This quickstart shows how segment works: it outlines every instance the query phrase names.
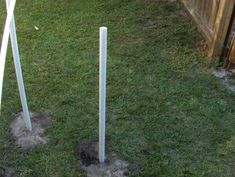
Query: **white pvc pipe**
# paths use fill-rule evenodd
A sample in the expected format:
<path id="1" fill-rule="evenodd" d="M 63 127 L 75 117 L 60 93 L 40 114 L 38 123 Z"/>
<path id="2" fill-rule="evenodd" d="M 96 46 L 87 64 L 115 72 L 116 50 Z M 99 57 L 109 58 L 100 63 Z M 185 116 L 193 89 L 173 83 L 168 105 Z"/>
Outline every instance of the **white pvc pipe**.
<path id="1" fill-rule="evenodd" d="M 13 15 L 15 5 L 16 1 L 17 0 L 12 0 L 9 6 L 8 11 L 7 17 L 5 23 L 4 31 L 2 41 L 0 53 L 0 110 L 1 108 L 2 93 L 3 87 L 3 81 L 5 65 L 7 50 L 8 43 L 9 39 L 10 25 Z"/>
<path id="2" fill-rule="evenodd" d="M 25 91 L 23 80 L 22 72 L 21 67 L 19 51 L 18 47 L 16 31 L 15 26 L 14 14 L 10 25 L 10 36 L 12 48 L 13 55 L 15 68 L 16 72 L 17 81 L 19 89 L 20 96 L 23 110 L 25 125 L 26 123 L 26 128 L 30 131 L 32 131 L 32 126 L 30 118 L 26 96 Z M 10 4 L 11 0 L 6 0 L 7 10 L 8 12 L 8 5 Z"/>
<path id="3" fill-rule="evenodd" d="M 107 53 L 107 28 L 105 27 L 100 27 L 100 44 L 99 49 L 100 47 L 99 60 L 99 159 L 100 163 L 104 163 L 105 159 L 105 129 L 106 109 L 106 73 Z"/>

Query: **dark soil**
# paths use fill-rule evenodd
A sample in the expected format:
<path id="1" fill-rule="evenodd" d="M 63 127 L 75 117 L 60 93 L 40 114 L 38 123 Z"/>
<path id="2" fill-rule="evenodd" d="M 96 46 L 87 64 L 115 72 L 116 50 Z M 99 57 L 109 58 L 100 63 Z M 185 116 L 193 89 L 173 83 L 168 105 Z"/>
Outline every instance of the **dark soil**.
<path id="1" fill-rule="evenodd" d="M 98 141 L 94 140 L 94 141 L 87 143 L 83 143 L 77 146 L 76 150 L 75 148 L 75 153 L 81 160 L 82 164 L 85 164 L 83 165 L 88 166 L 92 164 L 96 164 L 99 163 L 98 155 L 98 151 L 99 147 Z"/>
<path id="2" fill-rule="evenodd" d="M 116 154 L 114 153 L 109 154 L 111 155 L 107 155 L 107 160 L 103 163 L 99 163 L 98 152 L 99 148 L 99 144 L 97 140 L 87 143 L 83 143 L 81 144 L 76 148 L 75 153 L 80 159 L 82 163 L 82 168 L 85 172 L 86 170 L 87 177 L 124 177 L 128 176 L 126 175 L 128 171 L 128 163 L 118 158 Z"/>

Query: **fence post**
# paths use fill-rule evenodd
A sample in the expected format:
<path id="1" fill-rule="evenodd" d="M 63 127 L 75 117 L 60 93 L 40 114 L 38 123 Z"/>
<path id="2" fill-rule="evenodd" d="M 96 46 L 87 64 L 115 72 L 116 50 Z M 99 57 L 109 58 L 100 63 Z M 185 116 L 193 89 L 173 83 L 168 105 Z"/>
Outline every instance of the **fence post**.
<path id="1" fill-rule="evenodd" d="M 2 98 L 2 94 L 3 80 L 5 64 L 7 48 L 7 46 L 9 39 L 9 32 L 10 34 L 11 41 L 13 56 L 16 73 L 17 81 L 19 89 L 22 106 L 23 107 L 24 119 L 26 126 L 26 128 L 30 131 L 32 131 L 32 126 L 26 98 L 25 90 L 23 82 L 22 72 L 21 68 L 19 52 L 18 47 L 16 32 L 15 28 L 14 13 L 13 14 L 14 8 L 12 4 L 13 2 L 15 6 L 15 0 L 6 0 L 7 14 L 7 18 L 4 31 L 3 40 L 1 51 L 0 60 L 1 68 L 0 73 L 1 71 L 1 78 L 0 99 Z"/>
<path id="2" fill-rule="evenodd" d="M 100 163 L 104 163 L 105 159 L 105 130 L 106 110 L 106 73 L 107 53 L 107 28 L 105 27 L 100 27 L 100 44 L 99 49 L 100 47 L 99 62 L 99 159 Z"/>

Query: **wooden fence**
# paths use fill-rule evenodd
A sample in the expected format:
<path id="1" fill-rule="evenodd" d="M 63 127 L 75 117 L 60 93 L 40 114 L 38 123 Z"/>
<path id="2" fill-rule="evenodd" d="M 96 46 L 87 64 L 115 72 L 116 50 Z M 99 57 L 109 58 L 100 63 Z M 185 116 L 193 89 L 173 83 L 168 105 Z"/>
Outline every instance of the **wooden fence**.
<path id="1" fill-rule="evenodd" d="M 235 69 L 235 15 L 233 15 L 230 26 L 226 41 L 226 46 L 224 47 L 228 50 L 225 50 L 223 54 L 223 58 L 224 66 L 228 69 Z M 235 9 L 234 8 L 233 14 L 235 13 Z"/>
<path id="2" fill-rule="evenodd" d="M 234 4 L 235 6 L 235 0 L 179 0 L 184 6 L 187 10 L 197 25 L 199 29 L 205 38 L 209 47 L 208 56 L 211 58 L 217 57 L 221 56 L 224 45 L 228 31 L 231 18 L 233 14 Z"/>

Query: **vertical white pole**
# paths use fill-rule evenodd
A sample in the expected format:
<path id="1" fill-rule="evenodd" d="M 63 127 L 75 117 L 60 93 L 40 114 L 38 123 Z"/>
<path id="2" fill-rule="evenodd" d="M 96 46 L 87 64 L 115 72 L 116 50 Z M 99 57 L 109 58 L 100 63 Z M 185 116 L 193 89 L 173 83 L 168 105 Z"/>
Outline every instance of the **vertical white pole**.
<path id="1" fill-rule="evenodd" d="M 105 27 L 100 27 L 100 42 L 99 51 L 100 49 L 99 58 L 99 159 L 100 163 L 104 163 L 105 159 L 105 129 L 106 109 L 106 73 L 107 53 L 107 28 Z"/>
<path id="2" fill-rule="evenodd" d="M 16 33 L 14 16 L 13 14 L 12 20 L 10 26 L 10 34 L 12 49 L 16 74 L 19 90 L 22 106 L 23 107 L 24 119 L 26 126 L 26 128 L 30 131 L 32 131 L 32 126 L 30 118 L 30 116 L 28 108 L 27 102 L 24 85 L 23 83 L 23 79 L 21 67 L 19 52 L 18 48 L 17 37 Z M 8 7 L 11 1 L 12 0 L 6 0 L 7 9 L 8 11 Z"/>
<path id="3" fill-rule="evenodd" d="M 2 96 L 3 84 L 4 73 L 6 57 L 8 44 L 9 38 L 10 25 L 13 15 L 15 5 L 16 1 L 17 0 L 12 0 L 10 4 L 9 4 L 7 16 L 5 23 L 4 31 L 3 34 L 1 47 L 0 52 L 0 109 L 1 107 Z"/>

